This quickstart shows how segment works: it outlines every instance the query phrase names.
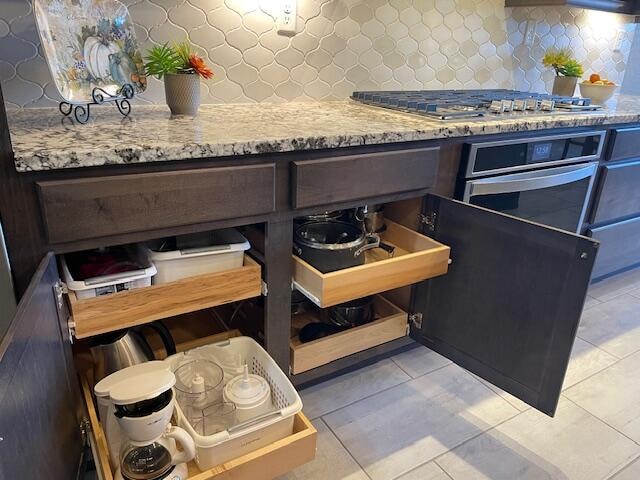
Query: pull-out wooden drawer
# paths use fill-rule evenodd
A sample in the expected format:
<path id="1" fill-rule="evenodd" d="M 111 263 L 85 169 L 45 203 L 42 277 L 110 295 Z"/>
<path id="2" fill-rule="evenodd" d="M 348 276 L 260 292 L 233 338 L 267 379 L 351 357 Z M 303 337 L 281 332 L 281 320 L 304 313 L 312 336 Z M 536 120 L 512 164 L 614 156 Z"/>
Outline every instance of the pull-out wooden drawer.
<path id="1" fill-rule="evenodd" d="M 613 130 L 611 134 L 608 153 L 607 160 L 614 161 L 633 158 L 636 157 L 640 157 L 640 127 L 631 127 L 629 128 L 618 128 Z"/>
<path id="2" fill-rule="evenodd" d="M 189 463 L 189 480 L 271 480 L 296 468 L 312 460 L 315 456 L 317 433 L 315 428 L 303 414 L 299 413 L 295 416 L 293 433 L 287 437 L 247 454 L 203 472 L 199 470 L 194 461 Z M 110 468 L 108 448 L 105 436 L 97 416 L 90 388 L 87 381 L 83 379 L 82 383 L 83 397 L 91 426 L 90 439 L 96 465 L 102 480 L 113 480 L 114 474 Z"/>
<path id="3" fill-rule="evenodd" d="M 173 227 L 269 213 L 275 209 L 275 164 L 238 166 L 77 179 L 37 182 L 48 239 L 53 244 L 127 233 Z"/>
<path id="4" fill-rule="evenodd" d="M 304 208 L 351 200 L 368 198 L 388 194 L 418 190 L 434 186 L 437 176 L 440 154 L 439 147 L 427 148 L 328 158 L 308 161 L 292 161 L 292 204 L 294 208 Z"/>
<path id="5" fill-rule="evenodd" d="M 640 213 L 640 171 L 640 162 L 614 164 L 603 167 L 600 185 L 591 219 L 592 223 L 600 223 Z"/>
<path id="6" fill-rule="evenodd" d="M 243 266 L 239 268 L 191 277 L 164 284 L 147 287 L 86 299 L 78 299 L 72 291 L 68 293 L 70 308 L 73 318 L 76 338 L 83 338 L 150 322 L 156 320 L 258 296 L 261 294 L 261 267 L 249 256 L 245 254 Z"/>
<path id="7" fill-rule="evenodd" d="M 394 222 L 386 220 L 387 228 L 381 236 L 383 241 L 396 247 L 394 256 L 390 258 L 383 249 L 375 249 L 367 251 L 365 264 L 358 266 L 328 273 L 323 273 L 298 257 L 293 255 L 293 278 L 295 287 L 319 306 L 327 307 L 365 296 L 390 290 L 447 273 L 450 251 L 449 247 Z"/>
<path id="8" fill-rule="evenodd" d="M 589 230 L 588 235 L 600 241 L 600 245 L 595 264 L 592 277 L 596 278 L 619 271 L 623 269 L 640 263 L 640 217 L 598 228 Z"/>
<path id="9" fill-rule="evenodd" d="M 370 323 L 306 343 L 301 343 L 297 335 L 301 328 L 308 323 L 320 321 L 317 315 L 313 312 L 302 314 L 294 317 L 292 321 L 293 325 L 290 345 L 291 355 L 291 368 L 293 374 L 298 374 L 352 354 L 362 351 L 407 335 L 407 313 L 400 309 L 380 295 L 375 295 L 373 308 L 375 320 Z"/>

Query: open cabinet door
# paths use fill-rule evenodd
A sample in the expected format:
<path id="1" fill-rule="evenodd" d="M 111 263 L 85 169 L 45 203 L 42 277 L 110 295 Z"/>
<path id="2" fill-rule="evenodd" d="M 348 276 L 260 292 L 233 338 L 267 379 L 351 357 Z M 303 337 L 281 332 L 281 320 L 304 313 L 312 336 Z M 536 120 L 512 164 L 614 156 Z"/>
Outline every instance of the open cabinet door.
<path id="1" fill-rule="evenodd" d="M 413 326 L 412 335 L 416 340 L 550 416 L 554 415 L 585 299 L 598 244 L 590 239 L 442 197 L 428 195 L 425 200 L 425 218 L 434 219 L 433 225 L 426 227 L 423 233 L 451 247 L 452 264 L 447 274 L 420 284 L 414 291 L 414 312 L 423 313 L 421 327 Z"/>
<path id="2" fill-rule="evenodd" d="M 48 254 L 40 265 L 21 301 L 7 333 L 0 342 L 0 442 L 0 479 L 27 479 L 72 480 L 76 478 L 84 442 L 80 433 L 79 396 L 77 381 L 71 362 L 70 342 L 67 334 L 61 327 L 54 287 L 59 278 L 54 255 Z"/>

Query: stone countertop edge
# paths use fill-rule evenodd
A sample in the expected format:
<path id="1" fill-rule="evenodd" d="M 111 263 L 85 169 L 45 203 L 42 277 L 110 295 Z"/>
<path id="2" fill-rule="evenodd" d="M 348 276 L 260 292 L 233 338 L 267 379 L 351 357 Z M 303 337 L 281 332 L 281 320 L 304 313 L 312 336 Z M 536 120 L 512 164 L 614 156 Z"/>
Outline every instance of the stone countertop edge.
<path id="1" fill-rule="evenodd" d="M 56 108 L 8 111 L 9 126 L 17 172 L 24 172 L 232 156 L 312 150 L 450 138 L 562 128 L 586 127 L 640 122 L 640 97 L 621 95 L 610 102 L 605 110 L 588 113 L 533 114 L 516 117 L 509 116 L 451 121 L 438 121 L 427 117 L 369 106 L 351 101 L 301 102 L 270 104 L 203 105 L 197 117 L 171 118 L 166 107 L 134 105 L 130 117 L 124 118 L 107 106 L 102 109 L 94 109 L 92 121 L 85 125 L 75 124 L 68 119 L 64 120 Z"/>

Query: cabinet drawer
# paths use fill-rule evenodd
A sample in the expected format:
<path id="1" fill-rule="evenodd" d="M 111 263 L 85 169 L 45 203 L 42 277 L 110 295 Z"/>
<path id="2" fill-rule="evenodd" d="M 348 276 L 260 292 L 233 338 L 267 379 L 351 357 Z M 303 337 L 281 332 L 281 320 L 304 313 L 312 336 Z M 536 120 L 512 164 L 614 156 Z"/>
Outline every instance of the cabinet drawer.
<path id="1" fill-rule="evenodd" d="M 314 459 L 315 455 L 317 433 L 315 428 L 303 414 L 299 412 L 294 419 L 294 430 L 290 436 L 247 454 L 203 472 L 199 470 L 194 462 L 189 463 L 189 480 L 270 480 L 288 472 Z M 114 474 L 110 468 L 108 448 L 105 436 L 97 416 L 91 391 L 87 381 L 83 378 L 82 383 L 83 397 L 91 426 L 90 439 L 96 467 L 102 480 L 113 480 Z"/>
<path id="2" fill-rule="evenodd" d="M 294 329 L 290 344 L 292 374 L 298 374 L 352 354 L 362 351 L 407 335 L 407 313 L 397 307 L 380 295 L 375 295 L 373 310 L 376 318 L 373 322 L 307 343 L 301 343 L 297 335 L 298 331 L 306 324 L 319 321 L 318 315 L 312 312 L 299 315 L 293 318 Z"/>
<path id="3" fill-rule="evenodd" d="M 275 164 L 265 165 L 239 166 L 115 176 L 38 182 L 37 185 L 49 242 L 53 244 L 127 233 L 165 228 L 268 213 L 275 210 Z"/>
<path id="4" fill-rule="evenodd" d="M 439 147 L 337 157 L 306 161 L 293 161 L 292 166 L 292 203 L 294 208 L 303 208 L 358 199 L 362 199 L 400 192 L 410 191 L 432 187 L 436 181 L 440 155 Z"/>
<path id="5" fill-rule="evenodd" d="M 640 213 L 640 178 L 640 162 L 635 162 L 630 164 L 624 164 L 620 165 L 614 164 L 603 167 L 601 181 L 594 208 L 592 215 L 592 223 L 597 223 L 609 221 L 619 218 Z"/>
<path id="6" fill-rule="evenodd" d="M 611 135 L 607 160 L 614 161 L 636 157 L 640 157 L 640 127 L 632 127 L 630 128 L 623 128 L 613 129 Z"/>
<path id="7" fill-rule="evenodd" d="M 600 241 L 600 245 L 595 264 L 592 277 L 597 278 L 640 263 L 640 217 L 630 220 L 594 229 L 588 231 L 589 236 Z"/>
<path id="8" fill-rule="evenodd" d="M 261 267 L 250 257 L 245 254 L 243 266 L 239 268 L 191 277 L 168 283 L 86 299 L 77 299 L 74 293 L 70 291 L 68 296 L 77 338 L 83 338 L 150 322 L 156 320 L 258 296 L 261 294 Z"/>
<path id="9" fill-rule="evenodd" d="M 293 255 L 293 269 L 294 285 L 319 306 L 326 307 L 411 284 L 447 273 L 450 251 L 449 247 L 394 222 L 386 220 L 387 229 L 381 236 L 383 241 L 396 247 L 394 256 L 390 258 L 382 249 L 367 250 L 365 264 L 358 266 L 328 273 L 323 273 L 298 257 Z"/>

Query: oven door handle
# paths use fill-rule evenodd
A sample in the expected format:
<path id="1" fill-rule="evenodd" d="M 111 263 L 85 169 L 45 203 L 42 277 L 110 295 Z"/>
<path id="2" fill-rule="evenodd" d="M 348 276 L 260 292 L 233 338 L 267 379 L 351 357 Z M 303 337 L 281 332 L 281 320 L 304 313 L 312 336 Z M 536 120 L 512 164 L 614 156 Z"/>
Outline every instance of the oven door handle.
<path id="1" fill-rule="evenodd" d="M 594 162 L 586 165 L 574 165 L 513 174 L 490 178 L 470 181 L 466 184 L 464 201 L 468 201 L 471 196 L 508 193 L 541 189 L 567 184 L 593 176 L 596 171 L 598 163 Z"/>

